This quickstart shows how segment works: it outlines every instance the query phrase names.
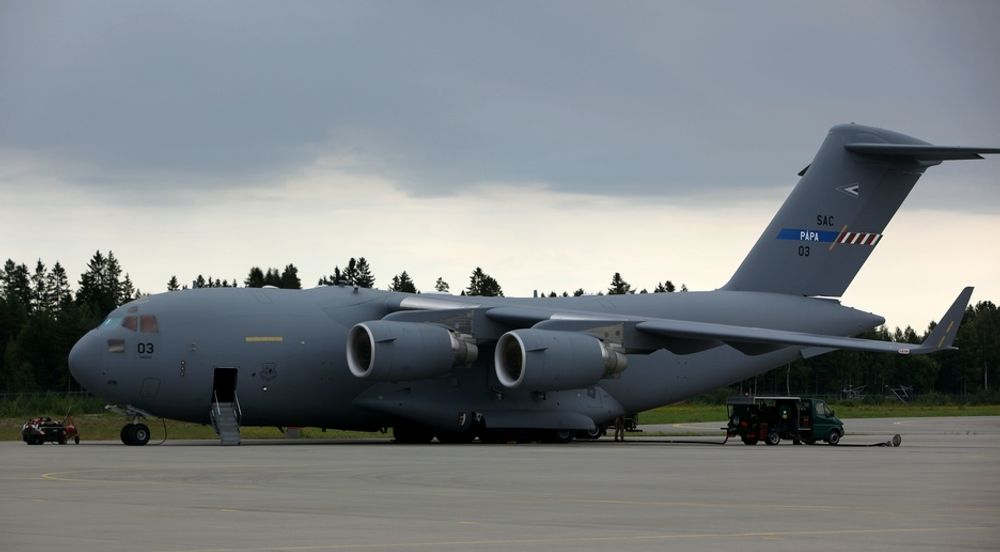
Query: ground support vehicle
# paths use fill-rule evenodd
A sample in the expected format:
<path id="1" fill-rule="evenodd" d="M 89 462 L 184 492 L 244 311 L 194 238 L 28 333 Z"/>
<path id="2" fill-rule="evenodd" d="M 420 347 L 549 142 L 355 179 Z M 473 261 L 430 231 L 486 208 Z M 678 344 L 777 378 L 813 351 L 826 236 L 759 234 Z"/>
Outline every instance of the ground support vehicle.
<path id="1" fill-rule="evenodd" d="M 822 399 L 793 397 L 737 396 L 727 399 L 728 425 L 725 429 L 730 438 L 739 436 L 746 445 L 753 445 L 763 440 L 767 445 L 778 445 L 782 439 L 790 439 L 796 444 L 804 443 L 811 444 L 824 441 L 831 445 L 837 445 L 844 434 L 843 423 Z"/>
<path id="2" fill-rule="evenodd" d="M 48 417 L 39 417 L 28 420 L 22 426 L 22 438 L 28 445 L 40 445 L 46 442 L 56 442 L 60 444 L 65 444 L 71 439 L 78 445 L 80 441 L 79 433 L 71 417 L 67 416 L 63 422 L 54 421 Z"/>

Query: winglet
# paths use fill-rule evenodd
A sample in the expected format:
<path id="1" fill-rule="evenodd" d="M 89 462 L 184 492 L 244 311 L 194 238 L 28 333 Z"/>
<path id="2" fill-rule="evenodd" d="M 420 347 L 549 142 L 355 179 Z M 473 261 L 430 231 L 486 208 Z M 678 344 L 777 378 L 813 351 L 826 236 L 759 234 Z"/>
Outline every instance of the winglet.
<path id="1" fill-rule="evenodd" d="M 934 352 L 947 349 L 956 349 L 952 345 L 974 289 L 972 286 L 964 288 L 940 321 L 931 332 L 921 345 L 911 352 L 919 354 Z"/>

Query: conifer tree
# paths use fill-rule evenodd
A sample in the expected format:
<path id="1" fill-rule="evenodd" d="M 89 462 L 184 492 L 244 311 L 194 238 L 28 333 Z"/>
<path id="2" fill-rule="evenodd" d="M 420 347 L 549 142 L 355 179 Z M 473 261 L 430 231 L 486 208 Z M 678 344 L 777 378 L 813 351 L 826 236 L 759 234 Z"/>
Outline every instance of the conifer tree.
<path id="1" fill-rule="evenodd" d="M 16 264 L 9 258 L 5 264 L 3 272 L 3 278 L 2 289 L 4 297 L 9 301 L 21 306 L 26 312 L 30 310 L 32 297 L 29 272 L 27 266 L 23 264 Z"/>
<path id="2" fill-rule="evenodd" d="M 468 289 L 468 295 L 475 296 L 504 296 L 500 285 L 494 278 L 484 272 L 480 267 L 476 267 L 470 277 L 470 283 Z"/>
<path id="3" fill-rule="evenodd" d="M 298 276 L 298 269 L 292 264 L 288 264 L 280 275 L 278 287 L 285 289 L 301 289 L 301 282 Z"/>
<path id="4" fill-rule="evenodd" d="M 351 257 L 348 262 L 342 274 L 342 280 L 348 285 L 356 285 L 358 275 L 357 262 L 355 258 Z"/>
<path id="5" fill-rule="evenodd" d="M 49 291 L 50 296 L 50 300 L 56 312 L 62 315 L 68 309 L 72 303 L 72 294 L 66 272 L 62 265 L 57 261 L 53 266 L 49 273 L 46 285 Z"/>
<path id="6" fill-rule="evenodd" d="M 31 277 L 31 300 L 30 311 L 37 313 L 51 313 L 55 308 L 51 303 L 48 287 L 48 277 L 47 270 L 41 259 L 37 259 L 35 270 Z"/>
<path id="7" fill-rule="evenodd" d="M 118 287 L 118 304 L 120 305 L 129 302 L 139 296 L 138 290 L 134 286 L 128 273 L 126 273 L 124 278 L 120 283 Z"/>
<path id="8" fill-rule="evenodd" d="M 617 271 L 613 276 L 610 286 L 607 292 L 608 295 L 617 295 L 634 293 L 630 284 L 628 284 Z"/>
<path id="9" fill-rule="evenodd" d="M 167 284 L 167 291 L 176 291 L 180 289 L 179 283 L 175 275 L 172 275 L 170 279 Z"/>
<path id="10" fill-rule="evenodd" d="M 355 278 L 354 284 L 359 287 L 364 288 L 374 288 L 375 282 L 375 278 L 365 257 L 359 257 L 357 264 L 357 274 Z"/>
<path id="11" fill-rule="evenodd" d="M 444 281 L 442 277 L 438 277 L 435 284 L 435 291 L 443 293 L 449 292 L 450 288 L 449 284 Z"/>
<path id="12" fill-rule="evenodd" d="M 252 266 L 247 277 L 244 281 L 245 287 L 256 288 L 262 288 L 265 284 L 265 277 L 263 272 L 260 267 Z"/>
<path id="13" fill-rule="evenodd" d="M 95 316 L 102 316 L 133 297 L 134 293 L 130 279 L 121 280 L 122 271 L 118 261 L 110 250 L 106 257 L 98 250 L 89 262 L 87 270 L 81 274 L 76 299 L 77 304 L 88 307 Z"/>
<path id="14" fill-rule="evenodd" d="M 662 283 L 658 283 L 654 289 L 654 293 L 669 293 L 676 291 L 675 285 L 669 280 L 667 280 Z"/>
<path id="15" fill-rule="evenodd" d="M 266 286 L 281 287 L 281 276 L 276 268 L 269 268 L 264 275 L 264 285 Z"/>
<path id="16" fill-rule="evenodd" d="M 414 283 L 406 271 L 404 270 L 402 273 L 392 278 L 392 282 L 388 289 L 391 291 L 403 292 L 410 293 L 417 293 Z"/>

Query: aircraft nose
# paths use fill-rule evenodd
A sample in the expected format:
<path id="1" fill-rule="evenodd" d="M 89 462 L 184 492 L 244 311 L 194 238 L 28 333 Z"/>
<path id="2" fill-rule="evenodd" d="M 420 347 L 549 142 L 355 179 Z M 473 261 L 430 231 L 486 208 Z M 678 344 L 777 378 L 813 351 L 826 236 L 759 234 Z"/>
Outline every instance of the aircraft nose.
<path id="1" fill-rule="evenodd" d="M 91 391 L 95 389 L 94 385 L 100 368 L 100 357 L 97 340 L 89 333 L 76 342 L 69 353 L 68 362 L 70 372 L 79 384 Z"/>

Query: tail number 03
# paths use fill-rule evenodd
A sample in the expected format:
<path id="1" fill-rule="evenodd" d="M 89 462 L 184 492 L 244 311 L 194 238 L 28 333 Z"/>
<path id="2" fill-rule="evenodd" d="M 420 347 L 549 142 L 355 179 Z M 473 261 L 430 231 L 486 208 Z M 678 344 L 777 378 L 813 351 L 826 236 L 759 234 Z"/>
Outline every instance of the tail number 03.
<path id="1" fill-rule="evenodd" d="M 140 355 L 144 355 L 148 356 L 154 354 L 154 344 L 150 342 L 138 342 L 137 345 L 137 353 Z"/>
<path id="2" fill-rule="evenodd" d="M 799 247 L 798 245 L 798 256 L 802 257 L 806 257 L 810 256 L 810 246 L 804 246 L 800 245 Z"/>

